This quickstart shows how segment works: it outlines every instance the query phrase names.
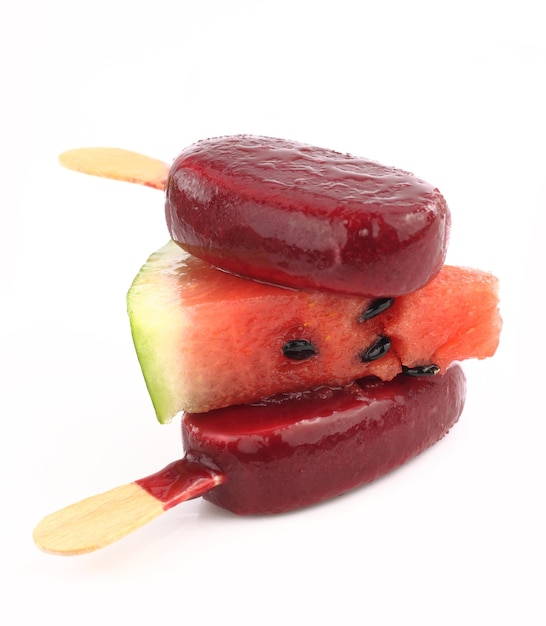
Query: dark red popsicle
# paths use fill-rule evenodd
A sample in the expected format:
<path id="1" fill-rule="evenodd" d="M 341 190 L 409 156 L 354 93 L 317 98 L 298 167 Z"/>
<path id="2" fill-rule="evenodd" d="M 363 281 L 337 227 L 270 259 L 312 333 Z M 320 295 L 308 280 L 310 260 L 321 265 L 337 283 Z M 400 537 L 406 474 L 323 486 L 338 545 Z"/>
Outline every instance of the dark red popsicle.
<path id="1" fill-rule="evenodd" d="M 343 493 L 387 473 L 423 451 L 444 436 L 460 416 L 464 404 L 466 385 L 461 367 L 453 364 L 444 375 L 417 378 L 401 375 L 389 383 L 371 379 L 362 380 L 342 389 L 323 388 L 316 391 L 275 396 L 257 405 L 236 406 L 200 414 L 187 414 L 183 417 L 182 428 L 186 456 L 180 468 L 189 478 L 195 471 L 191 467 L 210 468 L 212 477 L 224 476 L 211 490 L 204 482 L 205 499 L 239 514 L 258 514 L 277 513 L 306 506 Z M 158 474 L 138 483 L 160 499 L 162 477 Z"/>
<path id="2" fill-rule="evenodd" d="M 422 287 L 439 271 L 445 258 L 450 226 L 450 214 L 444 198 L 436 188 L 409 173 L 368 160 L 300 143 L 267 137 L 240 135 L 203 140 L 184 150 L 171 167 L 166 189 L 166 218 L 171 238 L 189 252 L 223 269 L 259 280 L 296 288 L 315 289 L 378 297 L 403 295 Z"/>

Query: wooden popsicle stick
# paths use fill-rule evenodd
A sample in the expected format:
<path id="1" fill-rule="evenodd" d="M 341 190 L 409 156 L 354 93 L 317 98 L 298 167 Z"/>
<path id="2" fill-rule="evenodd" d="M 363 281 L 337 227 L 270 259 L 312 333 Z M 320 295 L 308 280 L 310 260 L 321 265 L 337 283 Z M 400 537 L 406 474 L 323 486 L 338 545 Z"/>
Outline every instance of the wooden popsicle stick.
<path id="1" fill-rule="evenodd" d="M 159 189 L 165 188 L 170 167 L 166 163 L 148 156 L 119 148 L 99 147 L 81 148 L 66 151 L 59 156 L 60 163 L 68 169 L 95 176 L 139 184 Z"/>
<path id="2" fill-rule="evenodd" d="M 161 471 L 139 480 L 90 497 L 68 506 L 45 517 L 36 527 L 33 534 L 34 541 L 41 550 L 53 554 L 70 556 L 88 553 L 109 545 L 141 527 L 160 515 L 165 511 L 181 502 L 201 495 L 224 481 L 224 475 L 194 461 L 189 461 L 184 458 L 169 465 Z"/>
<path id="3" fill-rule="evenodd" d="M 135 483 L 130 483 L 80 501 L 45 517 L 34 530 L 33 538 L 37 546 L 45 552 L 62 555 L 73 555 L 91 552 L 110 544 L 142 526 L 160 515 L 164 511 L 162 503 Z"/>

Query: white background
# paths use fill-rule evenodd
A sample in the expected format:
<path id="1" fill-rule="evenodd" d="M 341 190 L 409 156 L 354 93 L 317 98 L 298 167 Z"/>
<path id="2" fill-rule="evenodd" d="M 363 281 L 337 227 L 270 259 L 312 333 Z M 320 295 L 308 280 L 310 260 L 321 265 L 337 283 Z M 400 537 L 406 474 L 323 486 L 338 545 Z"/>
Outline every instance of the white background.
<path id="1" fill-rule="evenodd" d="M 275 1 L 81 2 L 24 0 L 3 5 L 0 27 L 1 100 L 0 309 L 0 387 L 2 497 L 0 570 L 4 570 L 0 622 L 8 624 L 184 623 L 305 624 L 545 624 L 545 412 L 543 386 L 543 318 L 537 311 L 544 285 L 546 49 L 540 2 L 321 2 Z M 46 514 L 73 501 L 148 474 L 181 455 L 178 426 L 156 424 L 133 351 L 125 310 L 125 292 L 145 257 L 167 239 L 160 191 L 73 174 L 57 166 L 57 153 L 77 146 L 108 145 L 133 149 L 170 162 L 183 147 L 203 137 L 243 132 L 281 136 L 353 153 L 407 169 L 436 184 L 447 198 L 454 220 L 448 261 L 493 271 L 502 280 L 503 339 L 495 359 L 467 364 L 468 400 L 462 419 L 446 439 L 410 464 L 370 486 L 311 509 L 277 517 L 240 519 L 200 500 L 181 505 L 136 534 L 102 551 L 82 557 L 57 558 L 37 551 L 31 540 L 33 526 Z"/>

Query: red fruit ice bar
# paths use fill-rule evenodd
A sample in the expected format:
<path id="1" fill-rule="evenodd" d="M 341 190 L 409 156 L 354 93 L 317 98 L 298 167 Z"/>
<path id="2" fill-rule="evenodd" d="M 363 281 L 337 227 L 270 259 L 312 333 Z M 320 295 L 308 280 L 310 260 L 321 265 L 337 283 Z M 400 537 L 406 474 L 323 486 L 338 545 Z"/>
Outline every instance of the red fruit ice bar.
<path id="1" fill-rule="evenodd" d="M 185 414 L 182 423 L 186 462 L 196 462 L 224 475 L 225 481 L 204 495 L 207 500 L 239 514 L 256 514 L 277 513 L 309 505 L 340 494 L 387 473 L 421 452 L 443 437 L 458 419 L 464 405 L 466 385 L 462 369 L 454 364 L 445 374 L 426 378 L 414 378 L 402 375 L 388 383 L 372 379 L 363 379 L 343 388 L 334 389 L 324 388 L 310 392 L 279 395 L 255 405 L 234 406 L 201 414 Z"/>
<path id="2" fill-rule="evenodd" d="M 242 135 L 200 141 L 182 152 L 171 167 L 166 190 L 166 218 L 171 238 L 189 252 L 231 272 L 284 286 L 315 289 L 377 297 L 402 295 L 422 287 L 439 271 L 445 258 L 450 224 L 450 214 L 444 198 L 436 188 L 409 173 L 368 160 L 300 143 L 266 137 Z"/>

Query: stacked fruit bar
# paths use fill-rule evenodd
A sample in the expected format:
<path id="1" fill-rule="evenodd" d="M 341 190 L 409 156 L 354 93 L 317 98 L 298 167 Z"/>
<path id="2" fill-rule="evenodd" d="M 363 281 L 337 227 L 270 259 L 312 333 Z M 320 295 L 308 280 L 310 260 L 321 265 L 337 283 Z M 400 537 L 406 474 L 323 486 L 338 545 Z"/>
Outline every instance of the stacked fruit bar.
<path id="1" fill-rule="evenodd" d="M 166 184 L 166 220 L 172 240 L 148 259 L 128 292 L 128 306 L 135 347 L 158 419 L 165 423 L 181 412 L 185 456 L 228 477 L 203 497 L 240 514 L 279 512 L 307 505 L 344 492 L 392 470 L 439 440 L 459 418 L 465 401 L 465 379 L 458 361 L 494 355 L 499 339 L 498 280 L 484 271 L 444 265 L 450 230 L 450 211 L 438 189 L 406 172 L 371 161 L 295 142 L 259 136 L 240 135 L 203 140 L 184 150 L 171 167 Z"/>

